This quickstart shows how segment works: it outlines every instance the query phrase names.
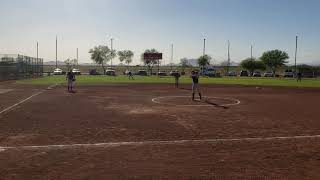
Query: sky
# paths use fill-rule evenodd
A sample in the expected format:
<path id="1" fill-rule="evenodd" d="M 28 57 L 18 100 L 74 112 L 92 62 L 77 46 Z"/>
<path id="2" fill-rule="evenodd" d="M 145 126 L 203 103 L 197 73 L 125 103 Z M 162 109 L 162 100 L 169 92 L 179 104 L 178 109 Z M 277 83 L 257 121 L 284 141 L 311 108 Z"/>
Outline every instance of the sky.
<path id="1" fill-rule="evenodd" d="M 46 61 L 55 60 L 55 38 L 58 37 L 58 60 L 62 61 L 68 58 L 76 58 L 76 49 L 79 49 L 79 63 L 91 63 L 89 49 L 99 45 L 110 45 L 110 38 L 114 39 L 114 50 L 132 50 L 135 54 L 133 64 L 141 64 L 140 55 L 147 49 L 154 48 L 163 53 L 164 60 L 166 64 L 171 62 L 171 43 L 174 47 L 173 63 L 178 63 L 182 57 L 197 58 L 203 54 L 203 39 L 206 38 L 206 53 L 213 57 L 212 63 L 217 63 L 227 60 L 227 40 L 231 43 L 230 52 L 232 61 L 238 62 L 250 56 L 250 46 L 253 45 L 253 57 L 260 57 L 263 52 L 274 49 L 278 49 L 288 52 L 290 65 L 294 63 L 295 43 L 295 37 L 299 36 L 297 63 L 320 64 L 320 10 L 320 0 L 314 0 L 184 0 L 0 0 L 0 54 L 21 54 L 31 56 L 36 56 L 36 42 L 39 42 L 39 55 Z M 116 57 L 114 64 L 120 63 Z"/>

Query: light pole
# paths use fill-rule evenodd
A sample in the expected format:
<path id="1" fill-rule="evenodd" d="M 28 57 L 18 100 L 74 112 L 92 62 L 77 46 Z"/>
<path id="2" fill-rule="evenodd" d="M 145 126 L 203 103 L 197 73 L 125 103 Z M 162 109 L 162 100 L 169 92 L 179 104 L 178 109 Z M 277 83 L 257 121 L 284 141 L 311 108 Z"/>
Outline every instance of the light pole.
<path id="1" fill-rule="evenodd" d="M 228 75 L 229 74 L 230 60 L 230 42 L 228 39 L 228 59 L 227 70 Z"/>
<path id="2" fill-rule="evenodd" d="M 206 44 L 206 39 L 204 39 L 203 52 L 203 56 L 205 56 Z"/>
<path id="3" fill-rule="evenodd" d="M 38 77 L 40 73 L 39 72 L 40 68 L 39 70 L 39 65 L 38 52 L 38 41 L 37 44 L 37 57 L 36 61 L 37 65 L 36 68 L 37 66 L 36 71 L 37 71 L 37 75 Z"/>
<path id="4" fill-rule="evenodd" d="M 173 57 L 173 49 L 174 47 L 172 43 L 171 45 L 171 62 L 170 63 L 171 67 L 171 71 L 172 71 Z"/>
<path id="5" fill-rule="evenodd" d="M 113 60 L 113 56 L 112 58 L 113 54 L 113 38 L 110 39 L 111 43 L 111 68 L 113 65 L 113 61 L 112 63 Z"/>
<path id="6" fill-rule="evenodd" d="M 76 53 L 77 65 L 78 70 L 79 69 L 79 65 L 78 61 L 79 63 L 78 56 L 78 48 L 76 49 Z"/>
<path id="7" fill-rule="evenodd" d="M 251 60 L 253 60 L 253 46 L 251 44 Z"/>
<path id="8" fill-rule="evenodd" d="M 296 77 L 297 71 L 297 56 L 298 42 L 298 36 L 296 36 L 296 42 L 295 55 L 295 73 L 294 73 Z"/>
<path id="9" fill-rule="evenodd" d="M 57 51 L 58 46 L 57 43 L 58 45 L 57 39 L 57 35 L 56 38 L 56 70 L 58 66 L 57 55 L 57 53 L 58 49 Z"/>

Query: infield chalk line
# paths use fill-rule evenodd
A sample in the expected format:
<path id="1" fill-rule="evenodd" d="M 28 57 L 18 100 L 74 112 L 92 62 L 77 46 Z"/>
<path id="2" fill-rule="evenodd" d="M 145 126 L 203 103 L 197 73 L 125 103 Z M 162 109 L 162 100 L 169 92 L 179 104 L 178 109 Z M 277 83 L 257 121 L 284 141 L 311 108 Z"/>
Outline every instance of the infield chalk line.
<path id="1" fill-rule="evenodd" d="M 159 99 L 170 98 L 174 98 L 189 97 L 190 99 L 190 96 L 162 96 L 158 97 L 154 98 L 153 97 L 152 102 L 159 104 L 168 105 L 176 106 L 187 107 L 210 107 L 213 105 L 181 105 L 177 104 L 179 105 L 168 103 L 163 103 L 158 100 Z M 234 98 L 218 97 L 207 96 L 202 98 L 207 98 L 218 99 L 234 101 L 236 103 L 225 104 L 221 104 L 221 106 L 233 106 L 238 105 L 242 102 L 239 100 Z"/>
<path id="2" fill-rule="evenodd" d="M 282 141 L 286 140 L 307 139 L 316 139 L 320 138 L 320 135 L 301 135 L 303 136 L 271 137 L 267 137 L 245 138 L 233 138 L 227 139 L 229 138 L 219 139 L 213 139 L 191 140 L 183 140 L 161 141 L 151 141 L 129 142 L 116 142 L 104 143 L 84 144 L 80 144 L 58 145 L 53 145 L 31 146 L 27 146 L 5 147 L 1 147 L 0 145 L 0 152 L 2 152 L 8 150 L 59 150 L 63 149 L 84 148 L 104 148 L 111 147 L 128 146 L 132 146 L 155 145 L 170 145 L 193 144 L 206 143 L 229 142 L 248 142 L 261 141 L 276 141 L 274 140 Z"/>
<path id="3" fill-rule="evenodd" d="M 5 109 L 1 111 L 0 110 L 0 114 L 2 114 L 8 111 L 21 104 L 29 100 L 34 97 L 39 95 L 40 94 L 44 92 L 42 91 L 40 92 L 39 92 L 35 94 L 34 94 L 27 98 L 9 107 L 8 107 Z"/>
<path id="4" fill-rule="evenodd" d="M 17 106 L 18 106 L 23 103 L 33 98 L 34 97 L 39 95 L 43 93 L 44 92 L 46 91 L 43 90 L 39 92 L 35 94 L 34 94 L 27 98 L 22 100 L 19 102 L 11 106 L 4 109 L 5 110 L 0 111 L 0 115 L 8 111 L 9 111 Z M 59 84 L 55 84 L 50 86 L 46 89 L 51 89 L 57 86 Z"/>

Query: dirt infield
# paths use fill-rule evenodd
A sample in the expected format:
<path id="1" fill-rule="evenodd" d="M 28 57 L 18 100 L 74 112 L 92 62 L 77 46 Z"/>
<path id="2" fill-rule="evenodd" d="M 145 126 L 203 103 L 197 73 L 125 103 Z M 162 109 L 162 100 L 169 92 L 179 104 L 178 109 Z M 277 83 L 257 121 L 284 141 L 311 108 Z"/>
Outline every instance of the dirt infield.
<path id="1" fill-rule="evenodd" d="M 320 157 L 318 149 L 320 148 L 320 128 L 319 115 L 320 89 L 298 88 L 284 88 L 266 87 L 262 88 L 235 86 L 208 85 L 201 87 L 205 98 L 201 101 L 191 101 L 189 85 L 176 90 L 170 85 L 143 85 L 139 84 L 119 85 L 79 86 L 74 94 L 67 93 L 64 86 L 58 86 L 49 90 L 42 86 L 36 87 L 11 84 L 0 84 L 0 89 L 12 89 L 0 95 L 0 111 L 27 99 L 22 103 L 0 114 L 0 179 L 164 179 L 260 179 L 320 179 Z"/>

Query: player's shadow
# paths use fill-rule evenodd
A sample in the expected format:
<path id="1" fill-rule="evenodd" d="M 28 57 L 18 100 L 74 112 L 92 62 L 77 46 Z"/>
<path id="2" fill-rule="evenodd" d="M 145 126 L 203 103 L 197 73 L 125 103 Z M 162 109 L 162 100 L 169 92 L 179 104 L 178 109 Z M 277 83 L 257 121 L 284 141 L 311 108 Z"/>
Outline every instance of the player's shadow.
<path id="1" fill-rule="evenodd" d="M 181 87 L 178 88 L 182 90 L 191 91 L 192 89 L 191 88 Z"/>
<path id="2" fill-rule="evenodd" d="M 205 100 L 200 102 L 205 103 L 213 106 L 218 108 L 229 109 L 229 107 L 217 104 L 217 103 L 212 102 L 208 100 Z"/>

